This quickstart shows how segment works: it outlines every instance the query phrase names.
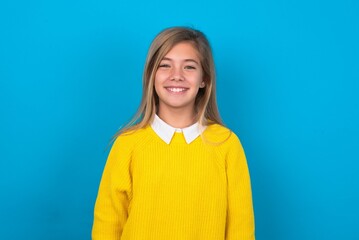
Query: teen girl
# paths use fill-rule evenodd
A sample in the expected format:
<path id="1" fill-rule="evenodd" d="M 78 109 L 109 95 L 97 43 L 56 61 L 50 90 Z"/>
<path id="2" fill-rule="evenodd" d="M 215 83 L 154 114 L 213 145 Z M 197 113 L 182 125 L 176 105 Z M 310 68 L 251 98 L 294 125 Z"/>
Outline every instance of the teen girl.
<path id="1" fill-rule="evenodd" d="M 142 100 L 137 114 L 132 122 L 119 132 L 111 150 L 103 174 L 95 206 L 92 236 L 93 240 L 108 240 L 112 239 L 133 240 L 254 240 L 254 218 L 251 193 L 250 179 L 244 152 L 237 136 L 222 124 L 217 107 L 215 93 L 215 71 L 211 49 L 208 41 L 202 32 L 189 28 L 176 27 L 167 29 L 157 35 L 149 50 L 144 71 Z"/>

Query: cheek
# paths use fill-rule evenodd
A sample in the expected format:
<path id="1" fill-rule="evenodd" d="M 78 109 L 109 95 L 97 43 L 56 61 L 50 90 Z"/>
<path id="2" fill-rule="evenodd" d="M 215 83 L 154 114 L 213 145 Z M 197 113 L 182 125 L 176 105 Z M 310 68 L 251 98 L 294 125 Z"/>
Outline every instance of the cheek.
<path id="1" fill-rule="evenodd" d="M 203 74 L 198 74 L 196 77 L 196 82 L 199 87 L 204 80 L 203 77 Z"/>
<path id="2" fill-rule="evenodd" d="M 158 83 L 159 83 L 163 82 L 165 78 L 165 74 L 161 72 L 157 71 L 155 75 L 155 79 L 154 80 L 155 84 Z"/>
<path id="3" fill-rule="evenodd" d="M 203 70 L 201 70 L 197 72 L 196 78 L 199 83 L 201 83 L 202 82 L 204 77 Z"/>

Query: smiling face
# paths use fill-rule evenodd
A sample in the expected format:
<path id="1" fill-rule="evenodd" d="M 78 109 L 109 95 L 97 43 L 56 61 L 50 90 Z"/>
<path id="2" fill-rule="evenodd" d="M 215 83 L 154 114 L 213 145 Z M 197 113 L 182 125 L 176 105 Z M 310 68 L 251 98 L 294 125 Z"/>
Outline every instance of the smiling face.
<path id="1" fill-rule="evenodd" d="M 203 79 L 203 72 L 198 52 L 190 42 L 182 42 L 175 45 L 164 57 L 161 61 L 155 75 L 155 90 L 159 99 L 159 112 L 178 110 L 185 111 L 190 111 L 188 113 L 194 114 L 195 110 L 195 101 L 199 88 L 205 87 Z"/>

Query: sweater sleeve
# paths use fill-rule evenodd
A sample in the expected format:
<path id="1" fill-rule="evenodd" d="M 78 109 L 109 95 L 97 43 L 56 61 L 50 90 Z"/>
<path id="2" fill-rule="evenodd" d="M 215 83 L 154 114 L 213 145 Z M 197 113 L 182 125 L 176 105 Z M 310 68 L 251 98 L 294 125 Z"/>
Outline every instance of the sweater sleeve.
<path id="1" fill-rule="evenodd" d="M 132 197 L 132 186 L 130 166 L 131 154 L 131 149 L 126 142 L 122 141 L 121 136 L 115 141 L 109 154 L 103 173 L 99 188 L 94 210 L 94 219 L 92 231 L 92 240 L 111 240 L 120 239 L 125 224 L 127 219 L 129 203 Z"/>
<path id="2" fill-rule="evenodd" d="M 226 167 L 227 173 L 228 195 L 227 220 L 226 225 L 226 240 L 255 240 L 254 214 L 253 210 L 250 177 L 245 154 L 241 144 L 237 136 L 233 133 L 231 134 L 229 151 L 227 157 L 227 162 Z"/>

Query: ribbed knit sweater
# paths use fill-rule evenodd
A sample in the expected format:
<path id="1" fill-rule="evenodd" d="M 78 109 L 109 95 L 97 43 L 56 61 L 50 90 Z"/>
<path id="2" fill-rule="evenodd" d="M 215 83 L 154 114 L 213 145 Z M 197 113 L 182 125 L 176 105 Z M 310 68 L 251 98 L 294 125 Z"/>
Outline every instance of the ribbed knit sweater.
<path id="1" fill-rule="evenodd" d="M 254 219 L 249 172 L 244 152 L 240 142 L 236 135 L 221 125 L 214 124 L 207 127 L 205 131 L 191 143 L 187 144 L 182 133 L 176 132 L 170 144 L 166 144 L 153 130 L 150 126 L 133 132 L 120 135 L 115 141 L 109 154 L 100 185 L 95 207 L 92 234 L 92 240 L 113 240 L 117 239 L 126 240 L 255 240 Z"/>

